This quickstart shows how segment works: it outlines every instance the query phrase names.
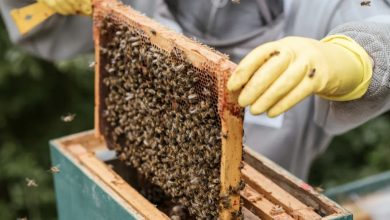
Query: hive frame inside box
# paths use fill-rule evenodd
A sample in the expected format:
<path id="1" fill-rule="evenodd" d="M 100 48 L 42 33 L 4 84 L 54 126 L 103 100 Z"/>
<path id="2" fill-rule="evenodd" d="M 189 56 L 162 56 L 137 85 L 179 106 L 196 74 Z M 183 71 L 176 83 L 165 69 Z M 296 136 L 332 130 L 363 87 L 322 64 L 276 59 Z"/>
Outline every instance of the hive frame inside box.
<path id="1" fill-rule="evenodd" d="M 95 127 L 97 136 L 103 136 L 102 109 L 104 98 L 102 83 L 103 71 L 104 67 L 100 62 L 100 22 L 107 16 L 124 24 L 134 27 L 141 31 L 149 38 L 151 43 L 169 54 L 175 50 L 179 50 L 189 62 L 196 68 L 207 71 L 216 78 L 218 90 L 218 110 L 221 123 L 221 137 L 222 147 L 220 175 L 221 187 L 220 196 L 227 196 L 228 194 L 231 206 L 228 208 L 222 208 L 219 214 L 220 219 L 230 219 L 231 213 L 238 210 L 240 205 L 240 199 L 238 194 L 233 194 L 229 193 L 229 188 L 236 188 L 239 184 L 241 178 L 240 169 L 240 162 L 242 158 L 242 131 L 243 133 L 241 111 L 237 103 L 237 93 L 228 93 L 226 90 L 226 82 L 228 77 L 235 68 L 235 64 L 229 61 L 228 57 L 217 52 L 192 40 L 170 30 L 160 25 L 156 22 L 142 15 L 136 11 L 113 0 L 98 0 L 94 2 L 94 25 L 95 59 L 96 63 L 95 72 L 96 76 L 95 81 Z"/>
<path id="2" fill-rule="evenodd" d="M 88 220 L 103 219 L 107 220 L 122 219 L 170 219 L 131 186 L 101 159 L 101 153 L 108 150 L 104 140 L 95 136 L 93 131 L 88 131 L 50 141 L 52 163 L 60 168 L 60 172 L 54 175 L 54 179 L 59 219 L 79 219 Z M 267 159 L 248 148 L 244 148 L 244 167 L 243 176 L 247 186 L 241 194 L 245 201 L 243 210 L 245 218 L 253 220 L 258 219 L 282 219 L 286 220 L 303 219 L 313 220 L 313 210 L 322 213 L 321 220 L 352 220 L 352 215 L 347 211 L 326 197 L 318 193 L 305 183 Z M 290 212 L 287 207 L 286 212 L 278 214 L 273 213 L 269 204 L 296 207 L 303 204 L 306 208 Z"/>

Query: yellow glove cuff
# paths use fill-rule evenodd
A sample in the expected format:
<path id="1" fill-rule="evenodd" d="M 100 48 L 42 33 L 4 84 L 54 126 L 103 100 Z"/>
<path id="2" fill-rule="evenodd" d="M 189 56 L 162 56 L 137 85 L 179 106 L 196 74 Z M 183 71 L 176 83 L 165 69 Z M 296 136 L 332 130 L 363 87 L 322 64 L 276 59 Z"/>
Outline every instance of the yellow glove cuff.
<path id="1" fill-rule="evenodd" d="M 369 86 L 371 81 L 373 65 L 372 60 L 365 50 L 356 42 L 351 38 L 344 35 L 331 35 L 321 40 L 323 42 L 331 43 L 336 44 L 352 52 L 360 62 L 362 66 L 362 77 L 361 82 L 354 90 L 347 94 L 340 96 L 329 96 L 321 95 L 323 98 L 336 101 L 347 101 L 357 99 L 363 96 L 366 92 Z"/>

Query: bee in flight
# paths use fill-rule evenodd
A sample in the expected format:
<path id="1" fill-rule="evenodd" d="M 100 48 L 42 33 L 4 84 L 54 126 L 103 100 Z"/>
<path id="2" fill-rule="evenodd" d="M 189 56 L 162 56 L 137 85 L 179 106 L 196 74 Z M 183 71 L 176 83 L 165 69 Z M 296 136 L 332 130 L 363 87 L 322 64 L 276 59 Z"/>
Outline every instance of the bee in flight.
<path id="1" fill-rule="evenodd" d="M 64 122 L 72 122 L 76 116 L 76 114 L 72 114 L 68 113 L 67 115 L 61 116 L 61 120 Z"/>
<path id="2" fill-rule="evenodd" d="M 362 1 L 360 4 L 362 5 L 360 6 L 371 6 L 370 3 L 371 5 L 371 1 L 367 0 L 366 1 Z"/>

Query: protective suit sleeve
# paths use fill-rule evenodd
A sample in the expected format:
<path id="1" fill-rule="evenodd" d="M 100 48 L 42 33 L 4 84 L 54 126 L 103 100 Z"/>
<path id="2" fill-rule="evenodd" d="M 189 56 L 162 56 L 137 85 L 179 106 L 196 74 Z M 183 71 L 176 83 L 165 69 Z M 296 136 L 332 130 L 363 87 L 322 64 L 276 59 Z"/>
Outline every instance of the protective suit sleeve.
<path id="1" fill-rule="evenodd" d="M 0 0 L 1 17 L 2 16 L 11 40 L 16 44 L 36 56 L 49 60 L 59 60 L 68 58 L 85 53 L 92 52 L 93 48 L 92 25 L 92 20 L 90 17 L 78 15 L 66 16 L 56 14 L 49 18 L 30 32 L 23 36 L 19 34 L 18 30 L 10 15 L 10 10 L 21 7 L 37 2 L 33 0 Z M 150 16 L 155 9 L 155 0 L 142 1 L 134 0 L 122 0 L 124 4 L 130 5 L 134 8 Z"/>
<path id="2" fill-rule="evenodd" d="M 183 32 L 181 27 L 180 26 L 176 21 L 175 17 L 174 16 L 168 8 L 168 7 L 165 1 L 163 0 L 156 0 L 156 10 L 153 15 L 153 18 L 159 22 L 167 27 L 168 27 L 177 32 L 181 33 Z"/>
<path id="3" fill-rule="evenodd" d="M 356 127 L 385 112 L 390 109 L 390 15 L 382 15 L 371 17 L 363 21 L 349 22 L 336 27 L 328 35 L 339 34 L 346 35 L 354 40 L 364 48 L 373 61 L 373 72 L 372 79 L 367 92 L 362 98 L 356 100 L 343 102 L 331 101 L 326 101 L 316 96 L 316 114 L 315 119 L 318 124 L 324 128 L 327 133 L 334 134 L 340 134 Z"/>
<path id="4" fill-rule="evenodd" d="M 90 17 L 82 16 L 70 16 L 54 15 L 24 36 L 20 35 L 16 26 L 10 15 L 10 11 L 15 8 L 19 8 L 36 2 L 29 0 L 20 0 L 16 1 L 12 0 L 2 0 L 0 3 L 1 14 L 12 42 L 20 46 L 32 54 L 48 60 L 57 60 L 69 58 L 76 55 L 92 51 L 93 47 L 92 34 L 92 21 Z"/>

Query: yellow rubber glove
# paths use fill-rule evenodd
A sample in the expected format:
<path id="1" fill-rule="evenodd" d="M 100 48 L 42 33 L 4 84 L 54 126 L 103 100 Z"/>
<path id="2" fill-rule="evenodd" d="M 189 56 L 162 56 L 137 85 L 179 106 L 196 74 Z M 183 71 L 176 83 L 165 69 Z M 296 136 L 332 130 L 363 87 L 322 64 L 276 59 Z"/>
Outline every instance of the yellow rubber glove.
<path id="1" fill-rule="evenodd" d="M 64 15 L 71 15 L 80 14 L 89 16 L 92 15 L 92 4 L 91 0 L 38 0 L 39 3 L 47 4 L 46 5 L 57 13 Z"/>
<path id="2" fill-rule="evenodd" d="M 366 51 L 357 43 L 349 37 L 342 35 L 331 35 L 320 41 L 299 37 L 289 37 L 262 45 L 253 50 L 241 61 L 229 80 L 227 86 L 228 90 L 235 91 L 242 89 L 239 96 L 238 102 L 243 107 L 250 105 L 250 113 L 257 114 L 267 112 L 268 116 L 274 117 L 286 111 L 308 96 L 316 94 L 325 99 L 339 101 L 346 101 L 360 98 L 367 91 L 372 75 L 372 61 Z"/>

